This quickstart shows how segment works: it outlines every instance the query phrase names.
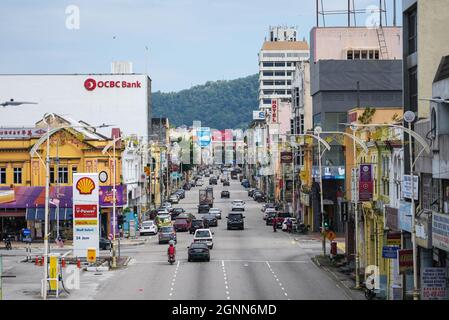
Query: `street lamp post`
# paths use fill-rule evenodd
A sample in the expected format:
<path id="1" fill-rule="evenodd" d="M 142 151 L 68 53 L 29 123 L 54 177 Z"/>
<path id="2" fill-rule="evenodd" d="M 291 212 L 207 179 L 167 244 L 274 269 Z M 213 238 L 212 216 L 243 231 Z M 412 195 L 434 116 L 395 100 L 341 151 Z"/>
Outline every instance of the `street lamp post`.
<path id="1" fill-rule="evenodd" d="M 326 248 L 324 228 L 324 212 L 323 193 L 323 189 L 322 168 L 321 145 L 322 144 L 318 143 L 318 149 L 319 159 L 318 157 L 319 165 L 320 185 L 320 203 L 321 219 L 322 221 L 321 226 L 321 230 L 323 234 L 322 245 L 323 254 L 325 257 L 326 253 Z M 315 126 L 315 133 L 319 138 L 322 131 L 321 127 L 317 126 L 316 128 Z"/>

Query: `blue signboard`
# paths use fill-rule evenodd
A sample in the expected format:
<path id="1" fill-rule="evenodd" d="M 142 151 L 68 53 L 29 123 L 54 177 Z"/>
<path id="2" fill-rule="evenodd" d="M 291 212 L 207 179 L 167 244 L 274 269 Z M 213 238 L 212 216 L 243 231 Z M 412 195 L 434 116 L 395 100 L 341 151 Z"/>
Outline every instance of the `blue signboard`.
<path id="1" fill-rule="evenodd" d="M 198 143 L 200 147 L 207 147 L 211 142 L 211 135 L 210 128 L 206 127 L 199 127 L 201 128 L 197 128 L 197 133 Z"/>
<path id="2" fill-rule="evenodd" d="M 400 203 L 398 213 L 398 225 L 399 229 L 409 232 L 411 232 L 411 204 L 412 203 L 401 200 L 400 199 Z"/>
<path id="3" fill-rule="evenodd" d="M 397 250 L 401 248 L 398 246 L 383 246 L 382 253 L 382 257 L 388 259 L 397 259 Z"/>
<path id="4" fill-rule="evenodd" d="M 31 235 L 31 230 L 27 228 L 26 228 L 24 229 L 23 230 L 23 236 L 27 237 Z"/>

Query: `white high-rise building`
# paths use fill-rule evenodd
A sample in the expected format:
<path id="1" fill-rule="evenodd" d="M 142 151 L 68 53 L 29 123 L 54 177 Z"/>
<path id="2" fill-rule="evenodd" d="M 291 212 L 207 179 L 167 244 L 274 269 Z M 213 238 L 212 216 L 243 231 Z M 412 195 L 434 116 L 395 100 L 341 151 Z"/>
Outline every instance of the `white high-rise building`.
<path id="1" fill-rule="evenodd" d="M 291 95 L 292 75 L 295 70 L 296 64 L 300 61 L 304 61 L 309 59 L 309 47 L 307 41 L 297 41 L 297 30 L 293 27 L 285 27 L 278 26 L 274 27 L 270 27 L 269 40 L 264 42 L 259 54 L 259 109 L 271 108 L 271 99 L 291 99 Z"/>

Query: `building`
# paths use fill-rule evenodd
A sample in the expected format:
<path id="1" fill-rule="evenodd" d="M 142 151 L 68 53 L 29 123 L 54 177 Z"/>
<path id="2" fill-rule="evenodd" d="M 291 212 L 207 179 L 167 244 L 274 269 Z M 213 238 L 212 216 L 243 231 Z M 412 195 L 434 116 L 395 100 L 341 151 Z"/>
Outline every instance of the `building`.
<path id="1" fill-rule="evenodd" d="M 113 176 L 116 176 L 117 214 L 126 206 L 126 189 L 121 178 L 121 154 L 124 145 L 117 141 L 116 149 L 117 151 L 115 161 L 112 152 L 103 154 L 103 150 L 113 140 L 101 134 L 84 122 L 76 121 L 70 118 L 57 115 L 48 115 L 45 119 L 49 124 L 51 128 L 63 127 L 50 137 L 50 230 L 54 239 L 56 228 L 56 223 L 59 217 L 61 235 L 66 239 L 71 239 L 72 235 L 73 204 L 72 199 L 72 177 L 75 172 L 106 172 L 106 178 L 100 185 L 100 215 L 101 235 L 106 237 L 113 230 L 112 205 Z M 17 234 L 21 228 L 27 227 L 31 229 L 33 238 L 43 238 L 46 172 L 43 160 L 47 155 L 46 143 L 41 144 L 37 150 L 38 155 L 30 155 L 30 151 L 43 135 L 47 133 L 46 125 L 42 119 L 34 127 L 6 128 L 0 128 L 0 204 L 1 232 Z M 116 169 L 114 174 L 114 161 L 116 165 Z"/>
<path id="2" fill-rule="evenodd" d="M 355 27 L 313 27 L 310 33 L 311 49 L 310 70 L 311 90 L 313 109 L 313 127 L 320 126 L 324 132 L 335 131 L 345 131 L 348 111 L 356 106 L 365 106 L 373 108 L 396 108 L 402 104 L 402 32 L 400 27 L 383 27 L 377 28 Z M 322 160 L 323 190 L 326 209 L 338 214 L 336 191 L 345 187 L 345 155 L 346 148 L 338 141 L 332 141 L 331 150 L 326 152 Z M 317 165 L 318 159 L 315 154 L 313 176 L 319 179 L 320 173 Z M 320 224 L 317 217 L 316 225 Z M 315 212 L 318 218 L 320 212 Z M 313 207 L 319 208 L 318 204 Z"/>
<path id="3" fill-rule="evenodd" d="M 103 124 L 120 126 L 123 136 L 135 134 L 146 139 L 150 132 L 151 124 L 151 80 L 146 74 L 128 73 L 110 73 L 106 74 L 15 74 L 0 75 L 0 101 L 8 101 L 12 99 L 19 101 L 29 101 L 39 103 L 35 105 L 24 105 L 12 108 L 0 108 L 0 126 L 19 127 L 30 127 L 34 126 L 35 119 L 41 118 L 46 111 L 85 121 L 95 126 Z M 109 134 L 108 129 L 99 129 L 100 133 Z"/>
<path id="4" fill-rule="evenodd" d="M 264 42 L 258 56 L 259 56 L 259 108 L 271 108 L 271 99 L 291 99 L 291 87 L 292 75 L 299 61 L 309 60 L 309 48 L 307 42 L 303 41 L 298 41 L 296 36 L 297 32 L 295 28 L 278 26 L 276 27 L 270 27 L 270 34 L 269 41 Z"/>

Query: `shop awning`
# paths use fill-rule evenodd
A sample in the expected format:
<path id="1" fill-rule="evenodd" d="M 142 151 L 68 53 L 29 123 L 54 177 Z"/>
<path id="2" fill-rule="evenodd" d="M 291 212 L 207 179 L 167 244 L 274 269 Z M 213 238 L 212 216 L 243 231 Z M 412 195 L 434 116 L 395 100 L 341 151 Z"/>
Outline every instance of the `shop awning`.
<path id="1" fill-rule="evenodd" d="M 0 208 L 0 217 L 25 217 L 25 210 L 1 210 Z"/>
<path id="2" fill-rule="evenodd" d="M 26 220 L 45 220 L 45 208 L 43 207 L 37 207 L 35 208 L 28 208 L 26 211 Z M 60 221 L 67 220 L 72 220 L 73 218 L 73 212 L 72 208 L 59 208 L 59 219 Z M 56 221 L 57 217 L 56 208 L 50 208 L 49 217 L 51 222 L 52 221 Z"/>

